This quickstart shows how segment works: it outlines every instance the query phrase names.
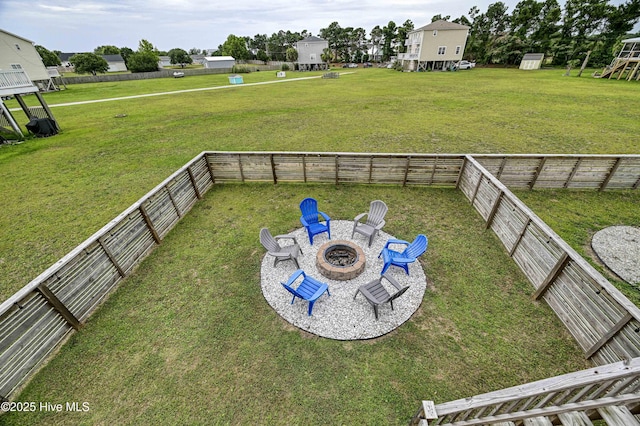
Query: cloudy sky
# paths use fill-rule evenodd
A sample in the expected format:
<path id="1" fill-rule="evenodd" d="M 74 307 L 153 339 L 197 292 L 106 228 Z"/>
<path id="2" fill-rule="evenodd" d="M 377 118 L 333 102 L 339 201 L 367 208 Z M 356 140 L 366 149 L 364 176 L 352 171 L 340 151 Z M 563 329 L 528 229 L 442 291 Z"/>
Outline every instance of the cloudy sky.
<path id="1" fill-rule="evenodd" d="M 308 31 L 315 35 L 335 20 L 343 27 L 362 27 L 368 32 L 376 25 L 385 26 L 390 20 L 399 25 L 409 19 L 418 27 L 428 24 L 435 14 L 451 15 L 452 19 L 466 14 L 474 4 L 483 12 L 496 0 L 286 0 L 257 1 L 253 0 L 37 0 L 30 2 L 20 0 L 0 0 L 0 28 L 28 39 L 49 49 L 70 52 L 92 51 L 99 45 L 112 45 L 137 49 L 139 40 L 146 39 L 162 51 L 178 47 L 187 50 L 194 47 L 201 49 L 214 49 L 224 42 L 230 33 L 239 36 L 270 35 L 279 30 Z M 519 0 L 503 0 L 510 12 Z M 624 0 L 614 0 L 614 4 Z"/>

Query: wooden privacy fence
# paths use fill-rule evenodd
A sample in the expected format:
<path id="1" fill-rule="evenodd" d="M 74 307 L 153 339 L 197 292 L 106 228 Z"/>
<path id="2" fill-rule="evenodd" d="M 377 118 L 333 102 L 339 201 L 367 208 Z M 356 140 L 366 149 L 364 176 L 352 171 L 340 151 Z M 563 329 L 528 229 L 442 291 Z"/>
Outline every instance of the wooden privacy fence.
<path id="1" fill-rule="evenodd" d="M 502 242 L 510 255 L 534 286 L 533 298 L 545 300 L 571 333 L 587 357 L 597 364 L 604 364 L 640 356 L 640 310 L 621 293 L 604 277 L 563 240 L 495 177 L 473 157 L 467 156 L 458 186 L 485 220 L 487 228 L 491 228 Z"/>
<path id="2" fill-rule="evenodd" d="M 545 298 L 576 338 L 588 357 L 600 364 L 638 355 L 639 310 L 572 250 L 480 163 L 497 170 L 499 177 L 514 186 L 543 187 L 637 188 L 640 177 L 640 156 L 473 156 L 458 154 L 394 154 L 271 152 L 203 152 L 180 169 L 56 263 L 0 305 L 0 399 L 8 398 L 15 390 L 71 331 L 78 328 L 107 296 L 155 247 L 203 194 L 217 182 L 237 181 L 298 182 L 345 184 L 363 184 L 434 185 L 460 188 L 504 243 L 510 254 L 536 287 L 536 296 Z"/>
<path id="3" fill-rule="evenodd" d="M 166 235 L 182 216 L 187 213 L 195 202 L 213 183 L 204 156 L 200 155 L 176 172 L 93 235 L 0 305 L 0 399 L 8 397 L 65 337 L 70 331 L 79 327 L 108 295 L 110 291 L 132 271 Z"/>

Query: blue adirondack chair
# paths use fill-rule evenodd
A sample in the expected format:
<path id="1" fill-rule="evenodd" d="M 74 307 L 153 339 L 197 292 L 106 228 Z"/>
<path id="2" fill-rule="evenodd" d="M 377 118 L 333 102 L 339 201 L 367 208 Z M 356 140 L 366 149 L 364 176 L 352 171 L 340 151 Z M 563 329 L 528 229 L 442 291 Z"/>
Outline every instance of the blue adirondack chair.
<path id="1" fill-rule="evenodd" d="M 309 302 L 308 315 L 311 316 L 313 307 L 316 300 L 325 292 L 330 296 L 328 285 L 317 280 L 305 274 L 304 270 L 298 269 L 290 277 L 286 283 L 281 283 L 287 291 L 289 291 L 293 296 L 291 304 L 295 301 L 296 297 L 300 298 Z M 300 276 L 304 277 L 296 289 L 293 285 Z"/>
<path id="2" fill-rule="evenodd" d="M 381 274 L 384 274 L 391 265 L 402 267 L 405 271 L 407 275 L 409 274 L 408 265 L 414 261 L 427 250 L 428 240 L 426 236 L 422 234 L 419 234 L 412 243 L 402 240 L 392 239 L 388 240 L 378 257 L 383 256 L 384 265 Z M 405 251 L 400 252 L 396 251 L 389 248 L 391 244 L 406 245 Z"/>
<path id="3" fill-rule="evenodd" d="M 300 220 L 302 224 L 307 230 L 311 245 L 313 245 L 313 236 L 325 232 L 327 232 L 329 240 L 331 238 L 330 227 L 330 217 L 323 212 L 318 211 L 317 202 L 314 198 L 305 198 L 300 204 L 301 215 Z M 318 216 L 323 218 L 326 223 L 322 223 Z"/>

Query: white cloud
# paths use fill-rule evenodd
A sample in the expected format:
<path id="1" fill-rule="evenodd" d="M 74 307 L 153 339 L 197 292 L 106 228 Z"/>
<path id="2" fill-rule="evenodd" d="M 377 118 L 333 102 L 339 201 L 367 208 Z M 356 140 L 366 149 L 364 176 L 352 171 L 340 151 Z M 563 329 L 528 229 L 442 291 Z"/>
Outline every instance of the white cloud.
<path id="1" fill-rule="evenodd" d="M 368 32 L 376 25 L 384 26 L 391 20 L 399 25 L 410 19 L 417 28 L 429 23 L 433 15 L 440 14 L 456 18 L 467 13 L 474 4 L 484 11 L 493 0 L 395 0 L 391 2 L 384 0 L 303 0 L 293 2 L 289 0 L 258 1 L 252 0 L 89 0 L 57 0 L 28 4 L 21 0 L 0 0 L 0 28 L 25 37 L 52 50 L 71 51 L 90 51 L 100 45 L 112 44 L 121 47 L 137 48 L 140 39 L 147 39 L 162 50 L 180 47 L 217 48 L 231 33 L 240 36 L 269 35 L 280 30 L 300 31 L 307 30 L 317 35 L 320 29 L 336 21 L 343 27 L 362 27 Z M 505 0 L 510 12 L 519 0 Z"/>

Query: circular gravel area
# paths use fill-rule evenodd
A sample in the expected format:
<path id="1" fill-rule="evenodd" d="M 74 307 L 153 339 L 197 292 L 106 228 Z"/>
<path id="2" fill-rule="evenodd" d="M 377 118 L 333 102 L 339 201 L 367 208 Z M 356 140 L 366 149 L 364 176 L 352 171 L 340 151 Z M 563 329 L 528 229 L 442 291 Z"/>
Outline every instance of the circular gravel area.
<path id="1" fill-rule="evenodd" d="M 371 339 L 388 333 L 407 321 L 420 306 L 426 289 L 427 280 L 419 261 L 409 265 L 410 275 L 406 275 L 403 269 L 391 266 L 388 271 L 399 283 L 411 286 L 403 295 L 394 301 L 394 311 L 388 303 L 379 307 L 379 320 L 375 319 L 373 308 L 361 293 L 353 300 L 358 287 L 379 277 L 383 266 L 382 260 L 377 257 L 388 239 L 393 237 L 382 230 L 369 248 L 368 239 L 357 233 L 351 238 L 353 221 L 331 220 L 331 240 L 351 240 L 362 248 L 366 257 L 366 266 L 364 272 L 355 279 L 344 281 L 329 280 L 317 271 L 315 263 L 318 249 L 329 240 L 326 233 L 314 236 L 314 245 L 310 246 L 305 228 L 300 228 L 291 233 L 296 237 L 303 253 L 299 259 L 300 267 L 307 274 L 327 284 L 331 295 L 324 294 L 316 302 L 313 309 L 312 316 L 308 316 L 308 302 L 298 299 L 291 305 L 292 296 L 282 285 L 297 268 L 293 261 L 281 261 L 273 268 L 274 258 L 265 253 L 261 268 L 261 285 L 263 294 L 266 300 L 280 316 L 296 327 L 319 336 L 339 340 Z M 391 294 L 397 290 L 384 279 L 383 284 Z M 293 242 L 284 238 L 279 241 L 282 246 Z"/>
<path id="2" fill-rule="evenodd" d="M 593 237 L 591 243 L 594 251 L 602 262 L 612 271 L 626 282 L 633 284 L 640 284 L 640 228 L 631 226 L 612 226 L 597 232 Z"/>

